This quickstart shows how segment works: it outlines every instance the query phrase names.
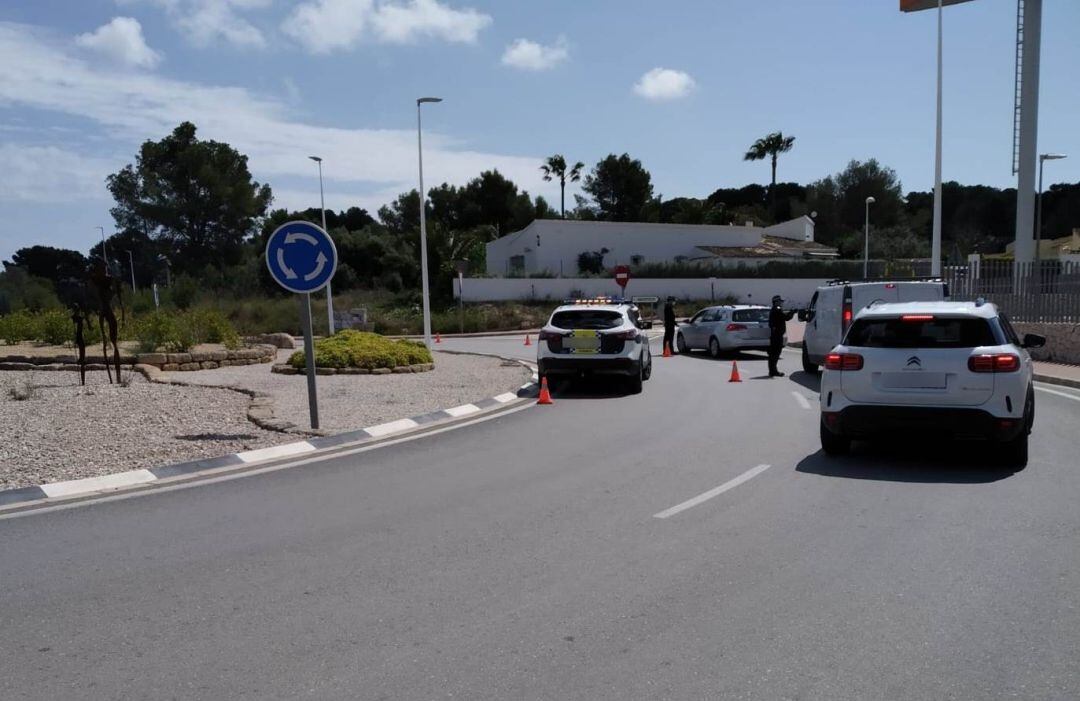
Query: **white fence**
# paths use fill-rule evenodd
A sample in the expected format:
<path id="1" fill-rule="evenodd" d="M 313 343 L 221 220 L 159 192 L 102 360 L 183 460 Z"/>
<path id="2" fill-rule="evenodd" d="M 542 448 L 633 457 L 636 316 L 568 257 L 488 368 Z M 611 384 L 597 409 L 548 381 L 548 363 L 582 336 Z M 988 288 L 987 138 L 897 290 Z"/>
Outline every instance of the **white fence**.
<path id="1" fill-rule="evenodd" d="M 827 283 L 828 279 L 718 278 L 689 278 L 673 279 L 653 278 L 649 279 L 632 279 L 626 288 L 625 296 L 656 296 L 663 299 L 670 295 L 680 299 L 705 300 L 720 300 L 732 295 L 739 303 L 768 305 L 773 295 L 778 294 L 784 298 L 786 308 L 806 307 L 816 288 Z M 468 302 L 520 300 L 558 300 L 582 296 L 619 295 L 623 293 L 612 278 L 464 278 L 461 297 Z M 454 281 L 454 296 L 458 297 L 458 283 Z"/>

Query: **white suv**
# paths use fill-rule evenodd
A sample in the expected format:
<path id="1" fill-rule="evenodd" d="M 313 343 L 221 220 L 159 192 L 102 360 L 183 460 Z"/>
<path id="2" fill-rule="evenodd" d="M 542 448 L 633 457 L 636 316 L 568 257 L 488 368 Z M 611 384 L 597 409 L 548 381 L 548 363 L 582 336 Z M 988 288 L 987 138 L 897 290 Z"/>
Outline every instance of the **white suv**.
<path id="1" fill-rule="evenodd" d="M 643 330 L 652 325 L 641 320 L 638 308 L 633 304 L 604 299 L 570 301 L 556 309 L 538 336 L 537 353 L 538 372 L 541 376 L 564 375 L 609 374 L 626 376 L 631 392 L 640 393 L 643 381 L 651 377 L 652 361 L 648 339 Z"/>
<path id="2" fill-rule="evenodd" d="M 929 435 L 998 441 L 1004 461 L 1019 468 L 1026 464 L 1028 439 L 1034 420 L 1033 364 L 1025 348 L 1043 346 L 1045 338 L 1030 333 L 1021 341 L 1004 315 L 988 303 L 915 302 L 877 304 L 859 312 L 841 343 L 826 355 L 820 393 L 822 450 L 831 455 L 848 452 L 852 439 L 889 435 L 919 437 Z"/>

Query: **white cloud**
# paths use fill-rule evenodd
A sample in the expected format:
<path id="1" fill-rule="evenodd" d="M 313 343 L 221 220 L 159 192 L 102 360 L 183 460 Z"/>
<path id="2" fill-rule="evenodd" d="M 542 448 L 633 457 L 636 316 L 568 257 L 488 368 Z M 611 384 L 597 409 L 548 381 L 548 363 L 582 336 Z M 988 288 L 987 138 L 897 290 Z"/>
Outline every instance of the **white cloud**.
<path id="1" fill-rule="evenodd" d="M 316 151 L 326 156 L 325 171 L 327 182 L 350 183 L 337 191 L 355 190 L 360 200 L 364 192 L 381 191 L 400 192 L 415 187 L 416 134 L 412 126 L 402 129 L 346 129 L 306 124 L 284 101 L 261 97 L 242 88 L 205 85 L 175 80 L 149 73 L 133 73 L 89 65 L 65 51 L 61 42 L 54 41 L 34 27 L 0 22 L 0 103 L 77 116 L 101 125 L 123 151 L 134 154 L 135 146 L 144 139 L 159 139 L 173 130 L 181 120 L 190 120 L 198 126 L 200 138 L 226 141 L 248 156 L 252 171 L 260 182 L 277 177 L 314 178 L 307 155 Z M 425 131 L 425 173 L 429 182 L 462 184 L 484 170 L 495 168 L 533 194 L 553 195 L 557 191 L 539 178 L 538 157 L 522 157 L 459 149 L 454 141 L 434 130 Z M 101 172 L 116 171 L 116 163 Z M 96 187 L 104 188 L 99 178 Z"/>
<path id="2" fill-rule="evenodd" d="M 409 42 L 421 37 L 430 36 L 452 42 L 475 43 L 480 31 L 492 23 L 492 17 L 470 8 L 459 10 L 452 9 L 434 0 L 413 0 L 404 4 L 382 2 L 373 17 L 373 25 L 380 38 L 384 41 L 399 43 Z"/>
<path id="3" fill-rule="evenodd" d="M 265 8 L 270 5 L 271 0 L 117 0 L 118 4 L 127 5 L 146 1 L 164 9 L 172 22 L 195 46 L 203 47 L 222 41 L 240 48 L 261 48 L 266 46 L 266 39 L 259 29 L 240 15 L 241 11 Z"/>
<path id="4" fill-rule="evenodd" d="M 0 145 L 0 161 L 5 165 L 0 170 L 0 201 L 31 203 L 48 203 L 103 199 L 108 197 L 105 187 L 105 177 L 119 168 L 117 164 L 105 159 L 86 156 L 54 146 L 37 146 L 6 143 Z"/>
<path id="5" fill-rule="evenodd" d="M 161 56 L 147 45 L 142 34 L 142 27 L 136 19 L 128 17 L 116 17 L 93 32 L 82 34 L 76 37 L 75 41 L 78 46 L 98 52 L 124 64 L 137 67 L 152 68 L 159 63 Z"/>
<path id="6" fill-rule="evenodd" d="M 522 38 L 517 39 L 506 48 L 501 60 L 504 65 L 525 70 L 540 71 L 551 69 L 568 59 L 569 53 L 565 39 L 560 36 L 555 45 L 547 46 Z"/>
<path id="7" fill-rule="evenodd" d="M 325 53 L 354 46 L 369 35 L 379 41 L 390 43 L 409 43 L 425 36 L 450 42 L 475 43 L 481 30 L 491 24 L 493 18 L 470 8 L 458 10 L 434 0 L 410 0 L 406 2 L 397 2 L 366 0 L 310 0 L 296 7 L 281 26 L 283 32 L 296 40 L 313 53 Z"/>
<path id="8" fill-rule="evenodd" d="M 678 99 L 686 96 L 696 87 L 696 83 L 691 76 L 682 71 L 657 67 L 648 71 L 634 84 L 633 89 L 636 94 L 648 100 L 661 101 Z"/>

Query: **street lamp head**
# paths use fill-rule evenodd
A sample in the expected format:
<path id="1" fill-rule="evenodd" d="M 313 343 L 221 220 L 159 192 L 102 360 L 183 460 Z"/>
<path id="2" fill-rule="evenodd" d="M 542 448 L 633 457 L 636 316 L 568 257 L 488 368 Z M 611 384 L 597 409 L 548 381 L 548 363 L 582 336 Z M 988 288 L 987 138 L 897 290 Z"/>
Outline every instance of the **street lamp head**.
<path id="1" fill-rule="evenodd" d="M 442 101 L 442 98 L 434 97 L 422 97 L 417 100 L 417 104 L 428 103 L 437 103 Z"/>
<path id="2" fill-rule="evenodd" d="M 1048 154 L 1042 154 L 1039 156 L 1040 160 L 1058 160 L 1067 158 L 1067 154 L 1050 153 Z"/>
<path id="3" fill-rule="evenodd" d="M 312 155 L 307 157 L 310 159 L 318 163 L 322 163 L 322 158 L 318 156 Z"/>
<path id="4" fill-rule="evenodd" d="M 866 204 L 872 204 L 876 202 L 876 199 L 872 196 L 870 196 L 865 199 Z"/>

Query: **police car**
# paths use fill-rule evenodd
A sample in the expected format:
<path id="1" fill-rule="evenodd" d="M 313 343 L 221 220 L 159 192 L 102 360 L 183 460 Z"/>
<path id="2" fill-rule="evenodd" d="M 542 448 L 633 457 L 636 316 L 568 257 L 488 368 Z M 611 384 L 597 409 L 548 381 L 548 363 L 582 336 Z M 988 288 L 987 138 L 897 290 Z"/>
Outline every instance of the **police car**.
<path id="1" fill-rule="evenodd" d="M 641 320 L 638 307 L 632 303 L 613 298 L 567 300 L 553 312 L 549 320 L 539 333 L 537 348 L 538 371 L 542 376 L 625 375 L 631 393 L 641 392 L 643 381 L 648 380 L 652 370 L 652 358 L 644 329 L 652 325 Z"/>
<path id="2" fill-rule="evenodd" d="M 1044 346 L 1045 338 L 1031 333 L 1020 339 L 1006 317 L 992 304 L 980 302 L 888 302 L 866 308 L 857 315 L 840 344 L 825 355 L 820 395 L 822 448 L 828 455 L 848 452 L 852 439 L 891 436 L 913 441 L 941 434 L 952 438 L 989 440 L 999 443 L 1001 456 L 1007 464 L 1022 468 L 1027 463 L 1028 439 L 1034 420 L 1033 365 L 1026 348 Z"/>

